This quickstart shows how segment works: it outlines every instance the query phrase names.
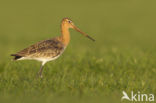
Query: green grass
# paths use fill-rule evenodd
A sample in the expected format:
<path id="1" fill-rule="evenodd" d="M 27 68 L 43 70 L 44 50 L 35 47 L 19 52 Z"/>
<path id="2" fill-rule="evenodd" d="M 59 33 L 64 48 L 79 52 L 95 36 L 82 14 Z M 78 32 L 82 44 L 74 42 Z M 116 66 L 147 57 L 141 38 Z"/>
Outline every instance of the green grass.
<path id="1" fill-rule="evenodd" d="M 35 103 L 33 102 L 42 103 L 44 102 L 49 103 L 63 103 L 93 103 L 97 102 L 114 103 L 120 103 L 123 90 L 130 94 L 131 91 L 139 91 L 142 93 L 152 93 L 156 95 L 156 40 L 155 42 L 156 35 L 155 26 L 156 22 L 155 1 L 135 0 L 129 1 L 121 0 L 117 1 L 115 0 L 107 1 L 109 0 L 94 1 L 84 0 L 74 1 L 54 1 L 56 2 L 48 1 L 39 1 L 31 1 L 23 2 L 19 1 L 9 2 L 3 1 L 0 5 L 0 10 L 1 14 L 0 21 L 1 22 L 0 29 L 0 103 L 5 103 L 9 102 L 14 103 Z M 18 51 L 38 41 L 53 37 L 60 35 L 60 22 L 63 17 L 68 17 L 72 19 L 75 24 L 83 31 L 87 33 L 97 41 L 93 42 L 86 38 L 85 38 L 75 31 L 71 30 L 71 42 L 61 57 L 54 61 L 47 63 L 44 68 L 43 74 L 44 78 L 42 79 L 37 79 L 36 75 L 40 67 L 40 63 L 35 61 L 19 61 L 15 62 L 11 60 L 10 54 Z"/>

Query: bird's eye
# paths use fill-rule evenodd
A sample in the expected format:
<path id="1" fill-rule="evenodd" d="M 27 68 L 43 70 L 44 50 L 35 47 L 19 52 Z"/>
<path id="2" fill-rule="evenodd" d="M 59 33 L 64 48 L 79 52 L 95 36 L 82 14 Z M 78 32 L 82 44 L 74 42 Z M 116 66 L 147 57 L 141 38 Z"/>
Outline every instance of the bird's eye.
<path id="1" fill-rule="evenodd" d="M 70 19 L 68 22 L 71 23 Z"/>

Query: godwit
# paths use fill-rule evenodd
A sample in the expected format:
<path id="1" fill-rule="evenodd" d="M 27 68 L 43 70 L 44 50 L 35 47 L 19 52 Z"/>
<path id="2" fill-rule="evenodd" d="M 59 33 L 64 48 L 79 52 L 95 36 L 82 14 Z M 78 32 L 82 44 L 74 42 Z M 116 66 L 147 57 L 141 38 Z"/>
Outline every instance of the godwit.
<path id="1" fill-rule="evenodd" d="M 77 28 L 71 20 L 67 18 L 64 18 L 61 23 L 61 36 L 60 36 L 46 40 L 38 42 L 38 43 L 31 45 L 31 46 L 20 51 L 15 54 L 11 54 L 11 56 L 14 56 L 14 60 L 26 60 L 24 59 L 30 60 L 34 60 L 41 61 L 41 65 L 40 69 L 38 73 L 38 74 L 42 79 L 42 76 L 43 66 L 49 61 L 57 59 L 63 52 L 69 43 L 70 39 L 69 27 L 70 28 L 71 28 L 79 32 L 93 41 L 95 41 L 94 39 L 89 36 L 85 33 L 79 30 L 81 29 Z"/>

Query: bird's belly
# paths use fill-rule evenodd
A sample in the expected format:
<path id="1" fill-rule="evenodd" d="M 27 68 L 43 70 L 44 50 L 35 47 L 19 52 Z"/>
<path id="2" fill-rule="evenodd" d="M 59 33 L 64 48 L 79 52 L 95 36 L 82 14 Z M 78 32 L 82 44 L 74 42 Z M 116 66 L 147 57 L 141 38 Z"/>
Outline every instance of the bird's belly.
<path id="1" fill-rule="evenodd" d="M 35 60 L 45 62 L 51 61 L 57 59 L 60 55 L 53 57 L 49 58 L 51 57 L 45 58 L 34 58 Z"/>
<path id="2" fill-rule="evenodd" d="M 46 62 L 51 61 L 56 59 L 63 53 L 65 49 L 64 47 L 64 50 L 61 51 L 60 54 L 57 55 L 53 57 L 49 56 L 51 55 L 47 56 L 42 56 L 38 57 L 40 56 L 34 57 L 36 56 L 32 56 L 28 57 L 30 56 L 26 57 L 22 57 L 22 58 L 18 60 L 35 60 L 46 63 Z"/>
<path id="3" fill-rule="evenodd" d="M 64 51 L 63 49 L 62 51 L 59 55 L 52 57 L 45 57 L 37 58 L 33 58 L 33 59 L 38 61 L 45 62 L 51 61 L 56 59 L 64 52 L 65 48 L 64 47 Z"/>

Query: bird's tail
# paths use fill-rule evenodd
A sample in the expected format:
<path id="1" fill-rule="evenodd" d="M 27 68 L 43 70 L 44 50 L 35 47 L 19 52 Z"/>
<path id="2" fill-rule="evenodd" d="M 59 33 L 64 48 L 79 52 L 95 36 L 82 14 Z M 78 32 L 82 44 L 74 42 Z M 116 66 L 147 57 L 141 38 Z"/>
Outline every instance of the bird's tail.
<path id="1" fill-rule="evenodd" d="M 11 54 L 11 56 L 14 56 L 13 60 L 17 60 L 23 57 L 17 54 Z"/>

